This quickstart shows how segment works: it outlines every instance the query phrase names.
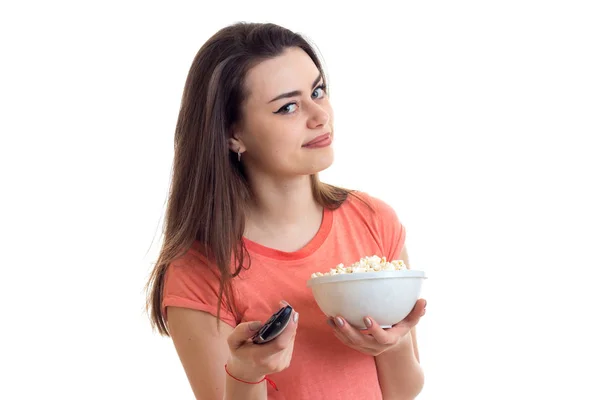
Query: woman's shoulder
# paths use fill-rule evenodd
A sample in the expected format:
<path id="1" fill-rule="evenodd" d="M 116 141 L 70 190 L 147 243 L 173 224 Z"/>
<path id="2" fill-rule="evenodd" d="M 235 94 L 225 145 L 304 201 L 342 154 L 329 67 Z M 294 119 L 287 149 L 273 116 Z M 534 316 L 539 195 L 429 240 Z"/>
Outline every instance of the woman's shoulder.
<path id="1" fill-rule="evenodd" d="M 196 239 L 188 248 L 183 250 L 180 255 L 175 258 L 168 264 L 166 272 L 168 276 L 186 277 L 184 278 L 195 281 L 198 280 L 206 280 L 209 276 L 214 279 L 219 277 L 218 269 L 214 263 L 210 262 L 201 249 L 201 245 Z"/>
<path id="2" fill-rule="evenodd" d="M 364 226 L 376 239 L 380 245 L 382 254 L 391 259 L 397 259 L 404 245 L 406 235 L 406 231 L 395 210 L 389 203 L 377 197 L 365 192 L 356 191 L 353 196 L 349 196 L 347 207 L 347 216 L 348 226 Z"/>
<path id="3" fill-rule="evenodd" d="M 396 214 L 394 208 L 385 201 L 364 191 L 354 190 L 349 195 L 343 206 L 366 217 L 381 219 L 389 218 L 393 216 L 395 218 Z"/>
<path id="4" fill-rule="evenodd" d="M 237 319 L 230 311 L 226 305 L 228 300 L 224 297 L 222 303 L 220 295 L 221 276 L 215 264 L 208 261 L 201 251 L 201 245 L 195 241 L 186 251 L 168 264 L 165 274 L 162 292 L 162 312 L 166 316 L 166 307 L 171 306 L 187 308 L 207 312 L 234 327 L 237 323 Z"/>

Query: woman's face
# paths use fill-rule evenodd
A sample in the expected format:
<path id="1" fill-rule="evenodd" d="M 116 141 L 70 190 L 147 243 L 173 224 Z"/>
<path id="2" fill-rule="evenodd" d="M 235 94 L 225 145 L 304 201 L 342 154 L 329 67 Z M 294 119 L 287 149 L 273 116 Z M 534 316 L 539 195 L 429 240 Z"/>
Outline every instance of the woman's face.
<path id="1" fill-rule="evenodd" d="M 230 141 L 230 147 L 235 153 L 241 148 L 244 165 L 250 174 L 265 174 L 275 177 L 288 177 L 313 174 L 328 168 L 333 163 L 333 150 L 331 146 L 331 140 L 333 136 L 333 112 L 319 71 L 309 56 L 302 49 L 294 47 L 288 49 L 280 56 L 262 62 L 249 70 L 246 76 L 246 89 L 249 95 L 242 107 L 242 120 L 234 132 L 234 139 Z"/>

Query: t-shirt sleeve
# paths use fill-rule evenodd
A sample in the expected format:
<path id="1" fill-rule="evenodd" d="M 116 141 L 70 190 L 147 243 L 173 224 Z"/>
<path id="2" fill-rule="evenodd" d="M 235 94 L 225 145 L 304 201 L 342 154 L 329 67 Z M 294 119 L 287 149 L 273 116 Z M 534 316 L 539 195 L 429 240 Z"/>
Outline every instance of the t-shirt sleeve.
<path id="1" fill-rule="evenodd" d="M 395 211 L 390 205 L 379 199 L 374 199 L 375 208 L 377 212 L 379 226 L 380 236 L 387 260 L 396 260 L 400 258 L 400 254 L 404 247 L 406 238 L 406 231 L 404 226 L 400 221 Z"/>
<path id="2" fill-rule="evenodd" d="M 167 316 L 166 311 L 166 306 L 174 306 L 192 309 L 207 312 L 216 317 L 219 306 L 219 294 L 220 280 L 218 270 L 213 266 L 207 264 L 201 257 L 187 255 L 174 261 L 168 266 L 165 277 L 163 292 L 162 309 L 163 315 Z M 225 295 L 223 295 L 223 304 L 221 306 L 220 319 L 232 327 L 236 327 L 236 319 L 226 306 L 226 302 Z"/>

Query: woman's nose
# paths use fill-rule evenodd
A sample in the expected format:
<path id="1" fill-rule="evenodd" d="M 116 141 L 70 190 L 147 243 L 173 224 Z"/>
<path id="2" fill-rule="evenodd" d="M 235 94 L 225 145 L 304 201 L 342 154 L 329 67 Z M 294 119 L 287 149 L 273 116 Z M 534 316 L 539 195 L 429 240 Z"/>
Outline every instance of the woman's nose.
<path id="1" fill-rule="evenodd" d="M 312 113 L 308 121 L 309 128 L 315 128 L 324 125 L 328 123 L 330 117 L 328 112 L 324 109 L 318 105 L 314 104 L 312 107 L 311 113 Z"/>

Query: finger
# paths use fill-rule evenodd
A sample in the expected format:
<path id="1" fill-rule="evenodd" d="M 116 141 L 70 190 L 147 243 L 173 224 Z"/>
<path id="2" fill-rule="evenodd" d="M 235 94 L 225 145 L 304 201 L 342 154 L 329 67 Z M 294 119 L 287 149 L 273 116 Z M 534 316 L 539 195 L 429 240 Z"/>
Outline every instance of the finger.
<path id="1" fill-rule="evenodd" d="M 370 317 L 365 317 L 365 325 L 370 328 L 363 332 L 371 335 L 379 344 L 386 345 L 396 343 L 401 336 L 399 330 L 393 331 L 392 329 L 384 330 L 374 319 Z"/>
<path id="2" fill-rule="evenodd" d="M 400 322 L 393 326 L 391 329 L 387 330 L 388 333 L 396 335 L 396 337 L 403 337 L 415 326 L 416 326 L 425 312 L 426 301 L 423 299 L 419 299 L 415 306 L 409 315 Z"/>
<path id="3" fill-rule="evenodd" d="M 296 334 L 299 321 L 299 314 L 294 311 L 291 319 L 282 333 L 277 337 L 270 342 L 269 342 L 260 346 L 267 348 L 265 349 L 271 353 L 276 353 L 284 350 L 290 346 L 290 344 L 294 342 Z"/>
<path id="4" fill-rule="evenodd" d="M 425 310 L 425 309 L 427 305 L 427 300 L 422 298 L 420 299 L 418 299 L 412 310 L 417 309 L 421 311 Z"/>
<path id="5" fill-rule="evenodd" d="M 289 342 L 289 341 L 296 333 L 299 322 L 299 313 L 295 311 L 292 311 L 292 315 L 287 325 L 284 330 L 276 339 L 282 338 L 284 341 Z"/>
<path id="6" fill-rule="evenodd" d="M 289 367 L 293 354 L 294 347 L 295 341 L 291 340 L 287 346 L 282 350 L 277 351 L 273 352 L 263 355 L 267 363 L 274 363 L 278 366 L 271 372 L 273 373 L 279 372 Z"/>
<path id="7" fill-rule="evenodd" d="M 423 315 L 424 315 L 424 311 L 427 303 L 425 299 L 419 299 L 409 314 L 400 322 L 411 328 L 415 326 Z"/>
<path id="8" fill-rule="evenodd" d="M 274 357 L 281 359 L 282 355 L 294 342 L 299 319 L 298 313 L 294 312 L 290 321 L 282 333 L 276 339 L 264 344 L 254 344 L 249 339 L 241 343 L 238 342 L 237 347 L 230 347 L 231 350 L 236 352 L 240 358 L 253 359 L 259 363 Z"/>
<path id="9" fill-rule="evenodd" d="M 251 337 L 255 335 L 262 325 L 261 321 L 253 321 L 251 322 L 247 322 L 241 323 L 236 326 L 232 332 L 228 337 L 228 343 L 230 348 L 234 349 L 238 348 L 248 341 Z"/>
<path id="10" fill-rule="evenodd" d="M 261 346 L 266 348 L 267 352 L 272 353 L 276 353 L 280 352 L 286 348 L 290 342 L 294 340 L 295 335 L 297 326 L 299 319 L 299 313 L 292 310 L 292 314 L 288 323 L 284 330 L 274 339 L 269 342 L 265 344 L 261 344 Z M 289 306 L 289 304 L 284 300 L 280 300 L 279 304 L 284 307 Z"/>
<path id="11" fill-rule="evenodd" d="M 283 359 L 285 364 L 285 367 L 288 367 L 290 365 L 293 354 L 295 342 L 296 341 L 292 340 L 288 347 L 284 351 L 283 355 Z"/>
<path id="12" fill-rule="evenodd" d="M 337 339 L 345 345 L 349 347 L 352 347 L 347 338 L 338 331 L 339 330 L 334 329 L 333 331 L 334 337 L 335 335 Z"/>
<path id="13" fill-rule="evenodd" d="M 348 323 L 343 317 L 337 315 L 334 320 L 336 327 L 335 329 L 341 334 L 347 338 L 348 342 L 354 345 L 358 346 L 367 347 L 371 343 L 368 339 L 373 339 L 360 333 L 360 331 L 355 328 Z"/>

